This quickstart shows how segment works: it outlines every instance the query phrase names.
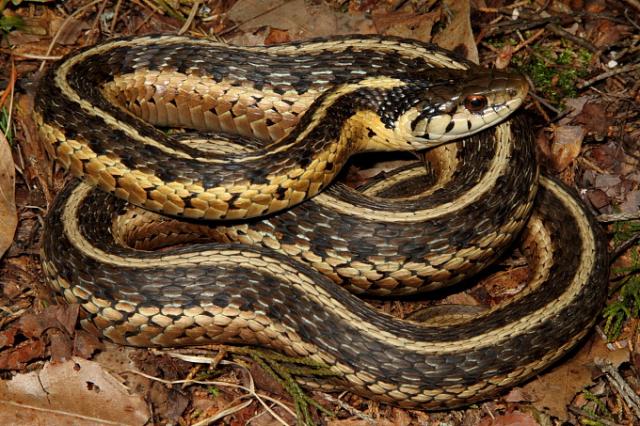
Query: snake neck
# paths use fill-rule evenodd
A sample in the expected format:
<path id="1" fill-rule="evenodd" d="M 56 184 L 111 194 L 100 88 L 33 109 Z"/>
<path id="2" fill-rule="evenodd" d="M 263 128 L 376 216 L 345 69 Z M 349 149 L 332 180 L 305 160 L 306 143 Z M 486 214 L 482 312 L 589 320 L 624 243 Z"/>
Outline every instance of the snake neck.
<path id="1" fill-rule="evenodd" d="M 376 131 L 366 124 L 367 116 L 374 116 L 379 105 L 361 94 L 374 86 L 378 90 L 403 84 L 400 80 L 388 78 L 370 78 L 344 85 L 320 97 L 303 117 L 303 122 L 288 136 L 266 147 L 254 151 L 220 154 L 205 152 L 165 133 L 142 120 L 132 120 L 131 113 L 114 104 L 101 91 L 104 82 L 82 78 L 86 71 L 82 67 L 71 73 L 62 66 L 52 70 L 50 77 L 56 84 L 43 84 L 41 91 L 47 95 L 40 98 L 57 99 L 57 104 L 38 102 L 35 115 L 45 139 L 52 143 L 57 157 L 72 173 L 134 204 L 170 215 L 209 219 L 238 219 L 260 216 L 291 207 L 318 193 L 332 181 L 352 154 L 363 150 L 366 139 Z M 376 125 L 381 133 L 391 134 L 377 117 Z M 79 92 L 92 103 L 78 97 Z M 379 140 L 386 141 L 389 137 L 382 135 Z"/>
<path id="2" fill-rule="evenodd" d="M 57 159 L 75 175 L 125 200 L 145 208 L 174 216 L 212 220 L 242 219 L 267 215 L 293 206 L 317 194 L 333 180 L 352 153 L 368 150 L 414 150 L 432 146 L 495 122 L 500 117 L 468 119 L 458 111 L 461 97 L 474 87 L 478 71 L 462 65 L 456 69 L 441 68 L 439 52 L 424 53 L 421 61 L 415 61 L 411 53 L 401 49 L 407 57 L 402 59 L 383 49 L 361 51 L 363 40 L 339 41 L 359 51 L 343 50 L 323 68 L 305 73 L 287 71 L 287 84 L 277 83 L 285 73 L 259 71 L 269 63 L 280 68 L 291 59 L 326 62 L 318 51 L 303 58 L 285 55 L 283 51 L 263 49 L 258 52 L 233 48 L 223 50 L 232 62 L 220 68 L 205 59 L 178 65 L 178 57 L 167 52 L 166 43 L 157 49 L 159 39 L 173 45 L 173 38 L 160 38 L 147 46 L 144 41 L 118 40 L 71 55 L 52 68 L 41 84 L 35 114 L 43 138 L 53 145 Z M 268 117 L 250 123 L 251 109 L 242 109 L 252 104 L 272 103 L 279 112 L 288 101 L 298 115 L 277 141 L 263 149 L 220 152 L 168 134 L 153 125 L 173 125 L 201 130 L 224 130 L 228 127 L 265 129 L 270 123 Z M 337 65 L 348 60 L 353 68 L 346 76 Z M 388 71 L 374 60 L 379 57 L 393 65 Z M 125 88 L 123 97 L 110 92 L 122 84 Z M 221 100 L 213 101 L 217 90 L 227 90 Z M 292 114 L 284 110 L 280 117 L 287 122 Z M 263 139 L 272 140 L 278 135 L 262 133 Z M 302 96 L 301 105 L 287 97 Z M 202 96 L 205 106 L 191 102 Z M 196 53 L 201 42 L 191 40 Z M 247 90 L 248 76 L 255 80 Z M 298 109 L 305 103 L 311 103 L 308 109 Z M 146 107 L 149 119 L 143 120 Z M 454 120 L 455 113 L 463 118 Z"/>

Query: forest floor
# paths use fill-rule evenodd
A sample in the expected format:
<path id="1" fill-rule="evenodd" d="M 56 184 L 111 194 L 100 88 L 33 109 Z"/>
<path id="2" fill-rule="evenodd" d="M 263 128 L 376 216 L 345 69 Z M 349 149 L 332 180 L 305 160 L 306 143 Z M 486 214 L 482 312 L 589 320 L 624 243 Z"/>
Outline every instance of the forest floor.
<path id="1" fill-rule="evenodd" d="M 417 0 L 71 0 L 0 0 L 0 91 L 0 383 L 0 424 L 98 424 L 261 425 L 306 423 L 338 426 L 375 425 L 561 425 L 640 425 L 640 244 L 640 3 L 636 0 L 457 1 Z M 576 189 L 608 234 L 611 259 L 611 277 L 608 303 L 592 332 L 576 350 L 542 374 L 492 400 L 459 410 L 434 412 L 402 409 L 374 402 L 349 393 L 335 394 L 308 392 L 314 403 L 299 394 L 285 377 L 275 375 L 269 357 L 231 347 L 175 351 L 126 348 L 105 342 L 77 327 L 79 307 L 56 304 L 44 280 L 39 255 L 43 219 L 65 176 L 38 140 L 30 114 L 36 82 L 43 68 L 70 51 L 118 36 L 179 32 L 198 37 L 215 37 L 231 44 L 253 45 L 278 43 L 339 34 L 386 34 L 435 43 L 490 68 L 516 68 L 529 77 L 531 89 L 524 108 L 531 117 L 543 168 Z M 450 294 L 435 302 L 489 306 L 519 291 L 527 275 L 527 265 L 503 261 L 503 269 L 460 293 Z M 370 300 L 373 306 L 403 318 L 425 303 Z M 360 180 L 377 172 L 351 169 L 351 179 Z"/>

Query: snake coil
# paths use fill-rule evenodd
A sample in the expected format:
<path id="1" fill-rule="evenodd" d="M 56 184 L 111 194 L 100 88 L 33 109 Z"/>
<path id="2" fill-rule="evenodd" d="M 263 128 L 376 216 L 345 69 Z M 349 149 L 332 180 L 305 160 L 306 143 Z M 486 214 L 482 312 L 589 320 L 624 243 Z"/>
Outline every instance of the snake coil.
<path id="1" fill-rule="evenodd" d="M 521 117 L 496 125 L 522 103 L 527 88 L 522 76 L 483 69 L 430 45 L 393 38 L 351 36 L 266 47 L 233 47 L 209 41 L 172 36 L 149 36 L 114 40 L 73 53 L 51 68 L 39 87 L 34 114 L 44 141 L 50 144 L 57 158 L 75 175 L 105 191 L 96 191 L 87 183 L 71 182 L 58 196 L 47 217 L 43 245 L 43 266 L 52 287 L 71 303 L 80 303 L 88 315 L 81 322 L 117 343 L 138 346 L 173 346 L 219 342 L 258 344 L 323 363 L 339 376 L 329 382 L 307 382 L 324 389 L 340 386 L 382 401 L 428 409 L 458 406 L 486 398 L 533 375 L 563 355 L 587 333 L 601 307 L 606 291 L 607 261 L 605 242 L 593 219 L 572 192 L 552 178 L 538 177 L 531 132 Z M 336 283 L 357 293 L 386 295 L 417 293 L 462 281 L 495 260 L 525 227 L 523 247 L 531 263 L 529 286 L 512 299 L 472 318 L 451 315 L 445 324 L 400 321 L 369 307 Z M 336 184 L 323 192 L 351 155 L 366 150 L 416 150 L 463 137 L 461 142 L 439 146 L 429 154 L 434 173 L 425 178 L 424 167 L 409 167 L 360 192 Z M 223 243 L 198 243 L 156 250 L 147 250 L 204 237 L 213 236 Z M 213 225 L 164 217 L 125 203 L 184 219 L 214 219 Z M 154 127 L 182 127 L 197 131 L 173 135 Z M 236 133 L 224 140 L 209 131 Z"/>

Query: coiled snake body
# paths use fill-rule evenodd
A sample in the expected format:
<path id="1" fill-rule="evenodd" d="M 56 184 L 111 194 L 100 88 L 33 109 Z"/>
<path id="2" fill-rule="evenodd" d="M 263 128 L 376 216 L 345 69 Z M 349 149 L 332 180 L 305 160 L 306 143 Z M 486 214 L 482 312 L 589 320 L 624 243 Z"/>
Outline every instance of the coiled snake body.
<path id="1" fill-rule="evenodd" d="M 52 287 L 89 313 L 83 322 L 117 343 L 140 346 L 186 345 L 213 342 L 240 342 L 265 345 L 292 355 L 307 356 L 330 367 L 339 377 L 331 382 L 368 396 L 405 406 L 437 408 L 466 404 L 489 396 L 532 375 L 568 351 L 588 331 L 603 300 L 606 284 L 606 248 L 593 220 L 576 198 L 555 180 L 541 177 L 535 212 L 529 220 L 523 247 L 530 257 L 531 273 L 529 287 L 511 300 L 473 318 L 451 316 L 444 325 L 401 321 L 371 309 L 335 283 L 360 293 L 384 295 L 420 292 L 457 282 L 483 268 L 503 252 L 529 218 L 538 180 L 530 132 L 520 117 L 485 131 L 511 113 L 523 100 L 527 86 L 519 75 L 481 69 L 431 45 L 379 37 L 345 37 L 261 48 L 234 47 L 171 35 L 114 40 L 70 55 L 51 68 L 39 87 L 34 115 L 44 139 L 51 144 L 57 158 L 75 175 L 107 191 L 100 192 L 81 182 L 66 186 L 47 217 L 42 261 Z M 478 133 L 459 143 L 437 148 L 431 156 L 433 188 L 405 190 L 424 179 L 424 168 L 411 167 L 360 193 L 338 185 L 318 195 L 336 176 L 349 156 L 367 150 L 417 150 Z M 188 219 L 230 220 L 269 216 L 217 227 L 161 217 L 126 205 L 105 192 L 150 210 Z M 195 239 L 211 234 L 225 243 L 181 246 L 157 251 L 142 250 Z M 200 133 L 168 134 L 153 126 L 192 128 Z M 207 131 L 231 132 L 241 136 L 220 140 Z"/>

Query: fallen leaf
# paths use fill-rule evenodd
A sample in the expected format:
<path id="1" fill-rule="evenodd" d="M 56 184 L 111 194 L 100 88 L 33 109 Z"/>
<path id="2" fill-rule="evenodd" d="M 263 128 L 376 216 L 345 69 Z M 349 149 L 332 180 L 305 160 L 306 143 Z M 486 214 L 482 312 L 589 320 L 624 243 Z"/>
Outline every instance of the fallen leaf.
<path id="1" fill-rule="evenodd" d="M 187 394 L 179 388 L 173 387 L 169 387 L 159 382 L 154 382 L 151 383 L 149 391 L 146 395 L 148 400 L 153 403 L 154 408 L 154 412 L 162 418 L 167 419 L 176 424 L 179 418 L 180 418 L 190 402 Z"/>
<path id="2" fill-rule="evenodd" d="M 8 347 L 0 352 L 0 370 L 22 370 L 28 362 L 43 358 L 47 353 L 47 345 L 49 348 L 49 352 L 53 361 L 61 361 L 69 359 L 73 352 L 72 338 L 79 310 L 79 305 L 56 305 L 47 307 L 42 313 L 27 313 L 23 315 L 7 329 L 0 333 L 0 348 Z M 18 345 L 11 347 L 16 341 L 20 341 Z"/>
<path id="3" fill-rule="evenodd" d="M 558 121 L 558 125 L 566 125 L 571 124 L 574 119 L 581 113 L 589 98 L 584 96 L 577 98 L 569 98 L 564 101 L 565 106 L 568 113 Z"/>
<path id="4" fill-rule="evenodd" d="M 640 190 L 634 190 L 626 193 L 624 202 L 618 205 L 619 211 L 622 213 L 632 213 L 636 212 L 640 210 Z"/>
<path id="5" fill-rule="evenodd" d="M 25 336 L 30 337 L 40 337 L 44 332 L 53 328 L 59 329 L 71 336 L 74 332 L 75 326 L 79 312 L 79 305 L 68 305 L 55 305 L 47 307 L 44 311 L 38 314 L 26 314 L 21 317 L 17 325 Z"/>
<path id="6" fill-rule="evenodd" d="M 580 113 L 574 118 L 574 123 L 581 125 L 598 140 L 602 140 L 607 135 L 609 118 L 608 120 L 604 106 L 591 102 L 587 102 L 583 107 Z"/>
<path id="7" fill-rule="evenodd" d="M 257 29 L 264 27 L 277 28 L 281 31 L 286 31 L 289 38 L 295 40 L 312 37 L 328 36 L 337 34 L 368 33 L 373 33 L 373 26 L 370 19 L 362 17 L 337 12 L 323 2 L 313 3 L 303 0 L 284 1 L 280 0 L 238 0 L 227 13 L 227 17 L 237 24 L 240 32 L 249 35 Z M 234 44 L 248 44 L 245 36 L 241 35 L 232 39 Z"/>
<path id="8" fill-rule="evenodd" d="M 254 362 L 250 364 L 249 369 L 250 374 L 258 388 L 264 390 L 268 392 L 282 397 L 287 395 L 286 391 L 279 381 L 277 381 L 273 375 L 264 370 L 258 363 Z"/>
<path id="9" fill-rule="evenodd" d="M 441 10 L 429 13 L 421 13 L 405 12 L 401 11 L 383 14 L 373 14 L 373 22 L 378 32 L 401 37 L 410 37 L 415 34 L 424 34 L 430 39 L 432 26 L 439 21 L 441 17 Z"/>
<path id="10" fill-rule="evenodd" d="M 514 412 L 506 414 L 493 417 L 486 417 L 478 426 L 510 426 L 514 425 L 523 426 L 539 426 L 539 424 L 531 414 L 518 411 L 514 411 Z"/>
<path id="11" fill-rule="evenodd" d="M 291 41 L 288 31 L 272 28 L 269 33 L 264 40 L 264 44 L 267 45 L 283 43 Z"/>
<path id="12" fill-rule="evenodd" d="M 15 168 L 9 144 L 4 135 L 0 136 L 0 259 L 12 243 L 18 221 L 17 212 L 15 202 Z"/>
<path id="13" fill-rule="evenodd" d="M 607 8 L 607 5 L 605 0 L 592 0 L 585 3 L 585 11 L 589 13 L 593 13 L 593 14 L 605 12 Z"/>
<path id="14" fill-rule="evenodd" d="M 515 50 L 514 46 L 510 45 L 504 45 L 498 52 L 496 56 L 495 63 L 495 67 L 498 69 L 504 69 L 508 67 L 510 63 L 513 56 Z"/>
<path id="15" fill-rule="evenodd" d="M 42 359 L 46 353 L 46 346 L 43 340 L 37 339 L 32 339 L 20 343 L 12 347 L 0 352 L 0 370 L 21 370 L 31 361 L 37 359 Z"/>
<path id="16" fill-rule="evenodd" d="M 566 169 L 575 159 L 579 155 L 582 145 L 582 141 L 586 132 L 582 126 L 560 126 L 556 128 L 551 146 L 551 157 L 550 159 L 556 171 L 560 172 Z"/>
<path id="17" fill-rule="evenodd" d="M 58 34 L 57 43 L 60 45 L 67 45 L 72 46 L 77 44 L 79 40 L 85 32 L 87 30 L 91 28 L 91 24 L 84 20 L 83 20 L 73 18 L 67 22 L 65 26 L 61 28 L 62 23 L 66 21 L 53 21 L 51 26 L 53 31 Z"/>
<path id="18" fill-rule="evenodd" d="M 556 367 L 522 387 L 523 395 L 529 395 L 534 407 L 564 421 L 568 419 L 567 407 L 573 399 L 576 393 L 592 383 L 592 375 L 595 368 L 594 358 L 605 358 L 612 362 L 616 367 L 622 363 L 629 360 L 629 353 L 627 349 L 612 351 L 608 349 L 606 344 L 601 338 L 594 336 L 591 340 L 587 341 L 581 349 L 568 359 L 564 360 Z"/>
<path id="19" fill-rule="evenodd" d="M 596 47 L 600 48 L 610 46 L 622 39 L 629 34 L 629 27 L 617 24 L 608 20 L 603 19 L 597 21 L 593 24 L 586 26 L 587 30 L 587 34 L 585 35 L 592 43 Z"/>
<path id="20" fill-rule="evenodd" d="M 596 189 L 587 191 L 587 196 L 589 200 L 593 207 L 599 210 L 609 205 L 610 204 L 610 200 L 606 193 L 599 189 Z"/>
<path id="21" fill-rule="evenodd" d="M 506 402 L 512 402 L 510 403 L 519 402 L 526 402 L 530 401 L 530 396 L 525 393 L 522 388 L 518 387 L 511 389 L 507 395 L 503 398 Z"/>
<path id="22" fill-rule="evenodd" d="M 97 363 L 78 358 L 61 363 L 47 363 L 41 371 L 15 375 L 12 380 L 0 381 L 0 424 L 7 425 L 25 424 L 32 425 L 52 425 L 71 424 L 79 426 L 90 425 L 144 425 L 149 422 L 150 417 L 146 403 L 142 397 L 135 395 L 130 395 L 123 385 Z"/>
<path id="23" fill-rule="evenodd" d="M 48 333 L 50 346 L 51 360 L 53 362 L 62 362 L 70 359 L 73 353 L 73 345 L 72 340 L 69 336 L 58 329 L 53 329 Z"/>
<path id="24" fill-rule="evenodd" d="M 104 348 L 103 344 L 96 335 L 88 333 L 83 330 L 78 330 L 76 332 L 73 344 L 73 354 L 81 357 L 87 359 L 91 357 L 96 351 Z"/>
<path id="25" fill-rule="evenodd" d="M 446 11 L 446 15 L 449 19 L 446 23 L 445 29 L 435 34 L 431 41 L 439 46 L 452 51 L 459 55 L 468 59 L 475 63 L 479 63 L 479 56 L 473 33 L 471 26 L 471 20 L 470 5 L 468 0 L 445 0 L 442 7 Z"/>

